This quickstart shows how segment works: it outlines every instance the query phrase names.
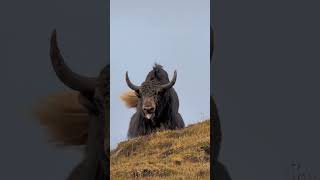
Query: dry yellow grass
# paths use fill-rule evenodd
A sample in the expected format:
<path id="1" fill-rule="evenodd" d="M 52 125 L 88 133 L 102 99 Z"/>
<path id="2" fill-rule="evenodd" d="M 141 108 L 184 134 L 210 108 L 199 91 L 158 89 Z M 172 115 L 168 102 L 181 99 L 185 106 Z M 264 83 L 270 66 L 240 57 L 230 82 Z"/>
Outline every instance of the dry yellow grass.
<path id="1" fill-rule="evenodd" d="M 161 179 L 175 179 L 179 180 L 210 179 L 210 159 L 209 155 L 210 149 L 210 121 L 208 120 L 189 126 L 181 130 L 177 130 L 173 131 L 169 130 L 155 133 L 150 135 L 136 138 L 123 142 L 121 142 L 115 150 L 111 151 L 110 167 L 111 173 L 111 180 L 136 179 L 156 180 Z"/>

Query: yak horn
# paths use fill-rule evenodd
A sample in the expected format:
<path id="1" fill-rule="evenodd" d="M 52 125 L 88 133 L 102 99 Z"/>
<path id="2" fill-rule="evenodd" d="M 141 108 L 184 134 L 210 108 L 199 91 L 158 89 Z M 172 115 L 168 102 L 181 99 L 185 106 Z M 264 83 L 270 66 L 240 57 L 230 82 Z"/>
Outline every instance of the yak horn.
<path id="1" fill-rule="evenodd" d="M 169 83 L 162 85 L 161 86 L 162 89 L 165 90 L 169 89 L 175 84 L 177 76 L 177 72 L 175 69 L 174 74 L 174 75 L 172 79 Z"/>
<path id="2" fill-rule="evenodd" d="M 51 42 L 50 53 L 52 65 L 55 72 L 59 79 L 67 86 L 74 90 L 85 93 L 93 93 L 95 89 L 97 82 L 97 78 L 93 78 L 85 77 L 81 75 L 75 73 L 66 65 L 63 57 L 60 52 L 57 41 L 57 35 L 56 30 L 54 30 L 51 37 Z"/>
<path id="3" fill-rule="evenodd" d="M 126 74 L 126 82 L 129 88 L 130 88 L 135 91 L 138 91 L 140 88 L 140 86 L 137 86 L 132 83 L 129 78 L 128 73 L 127 71 Z"/>

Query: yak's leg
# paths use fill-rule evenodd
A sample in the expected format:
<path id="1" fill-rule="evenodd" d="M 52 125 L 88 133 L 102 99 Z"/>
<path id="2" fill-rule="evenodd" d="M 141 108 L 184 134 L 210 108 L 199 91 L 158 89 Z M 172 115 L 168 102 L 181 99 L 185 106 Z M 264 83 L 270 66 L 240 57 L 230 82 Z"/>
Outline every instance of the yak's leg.
<path id="1" fill-rule="evenodd" d="M 139 126 L 139 117 L 140 115 L 137 111 L 131 118 L 130 122 L 127 136 L 129 137 L 127 138 L 133 138 L 138 136 L 143 133 L 138 131 L 140 131 Z"/>
<path id="2" fill-rule="evenodd" d="M 175 117 L 176 119 L 175 123 L 176 122 L 177 122 L 176 126 L 178 129 L 182 128 L 186 127 L 185 126 L 184 122 L 180 113 L 177 113 Z"/>

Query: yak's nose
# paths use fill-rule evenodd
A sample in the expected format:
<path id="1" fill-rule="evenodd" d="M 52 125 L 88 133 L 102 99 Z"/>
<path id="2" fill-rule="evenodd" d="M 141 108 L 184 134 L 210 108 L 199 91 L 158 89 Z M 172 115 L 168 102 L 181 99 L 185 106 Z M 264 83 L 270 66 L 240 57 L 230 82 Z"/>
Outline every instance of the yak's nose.
<path id="1" fill-rule="evenodd" d="M 153 113 L 155 110 L 155 108 L 150 106 L 147 106 L 143 107 L 144 111 L 148 113 Z"/>

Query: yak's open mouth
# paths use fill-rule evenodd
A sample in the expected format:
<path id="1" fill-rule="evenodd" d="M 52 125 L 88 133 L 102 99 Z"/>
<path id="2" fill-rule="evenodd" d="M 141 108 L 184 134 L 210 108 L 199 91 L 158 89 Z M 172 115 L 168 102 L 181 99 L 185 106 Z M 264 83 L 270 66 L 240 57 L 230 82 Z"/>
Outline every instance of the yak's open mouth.
<path id="1" fill-rule="evenodd" d="M 154 113 L 146 113 L 145 116 L 146 119 L 151 120 L 153 119 L 154 115 Z"/>

